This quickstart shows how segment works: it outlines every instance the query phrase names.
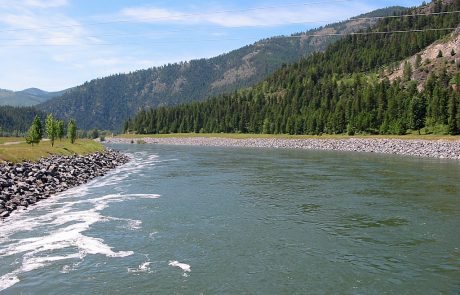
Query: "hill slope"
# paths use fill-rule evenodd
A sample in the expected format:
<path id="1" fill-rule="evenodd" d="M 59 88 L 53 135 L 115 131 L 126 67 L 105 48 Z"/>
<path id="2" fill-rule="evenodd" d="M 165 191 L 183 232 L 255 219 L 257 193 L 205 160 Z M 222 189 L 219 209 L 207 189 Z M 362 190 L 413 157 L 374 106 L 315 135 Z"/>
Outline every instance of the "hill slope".
<path id="1" fill-rule="evenodd" d="M 283 133 L 298 134 L 349 133 L 359 132 L 387 134 L 405 134 L 407 129 L 418 130 L 424 127 L 428 129 L 440 129 L 453 134 L 460 133 L 460 63 L 455 61 L 460 48 L 456 47 L 458 35 L 442 28 L 456 28 L 460 22 L 460 13 L 443 14 L 384 19 L 361 35 L 349 36 L 332 45 L 323 53 L 317 53 L 292 65 L 284 67 L 255 87 L 205 101 L 174 107 L 143 111 L 125 124 L 125 130 L 141 133 L 200 132 Z M 382 67 L 398 63 L 420 52 L 425 57 L 427 80 L 418 90 L 419 81 L 413 79 L 417 74 L 407 69 L 402 77 L 392 77 L 392 83 Z M 460 0 L 437 1 L 410 11 L 411 15 L 432 12 L 460 11 Z M 455 55 L 430 58 L 432 50 L 454 46 Z M 379 32 L 395 32 L 388 35 Z"/>
<path id="2" fill-rule="evenodd" d="M 405 74 L 404 69 L 410 65 L 411 75 L 411 79 L 417 82 L 417 89 L 422 91 L 430 74 L 435 73 L 440 76 L 441 71 L 445 71 L 449 74 L 454 74 L 458 72 L 458 68 L 460 65 L 460 29 L 458 29 L 451 35 L 441 39 L 430 45 L 420 52 L 401 62 L 395 65 L 390 66 L 385 69 L 383 76 L 388 78 L 391 82 L 397 79 L 405 79 L 404 74 Z"/>
<path id="3" fill-rule="evenodd" d="M 333 37 L 299 38 L 279 37 L 263 40 L 228 53 L 209 59 L 202 59 L 143 70 L 127 74 L 119 74 L 100 79 L 93 80 L 75 88 L 62 96 L 51 100 L 38 107 L 44 111 L 68 118 L 74 118 L 80 123 L 80 127 L 87 129 L 93 128 L 119 130 L 123 122 L 142 108 L 175 105 L 182 103 L 205 99 L 207 97 L 232 91 L 253 85 L 262 80 L 277 69 L 283 64 L 292 63 L 311 53 L 324 50 L 327 46 L 339 38 Z M 375 22 L 352 19 L 345 22 L 334 24 L 298 35 L 337 33 L 356 31 L 365 28 Z M 372 16 L 377 15 L 388 15 L 402 11 L 402 7 L 393 7 L 372 12 Z"/>
<path id="4" fill-rule="evenodd" d="M 49 92 L 36 88 L 31 88 L 20 91 L 13 91 L 2 89 L 0 89 L 0 105 L 19 106 L 33 106 L 44 102 L 56 97 L 63 95 L 67 90 L 55 92 Z"/>
<path id="5" fill-rule="evenodd" d="M 45 114 L 39 111 L 33 107 L 22 107 L 4 106 L 0 106 L 0 136 L 11 135 L 17 136 L 27 132 L 35 116 L 38 115 L 43 119 L 45 118 Z"/>

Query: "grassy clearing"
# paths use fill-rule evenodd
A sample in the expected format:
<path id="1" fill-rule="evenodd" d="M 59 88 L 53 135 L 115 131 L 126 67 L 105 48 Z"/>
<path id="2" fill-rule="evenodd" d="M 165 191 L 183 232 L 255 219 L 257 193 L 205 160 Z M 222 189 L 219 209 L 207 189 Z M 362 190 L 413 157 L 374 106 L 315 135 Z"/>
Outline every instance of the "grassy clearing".
<path id="1" fill-rule="evenodd" d="M 0 146 L 0 161 L 18 162 L 25 161 L 36 161 L 43 157 L 47 157 L 53 155 L 66 155 L 79 154 L 83 155 L 93 153 L 104 149 L 103 145 L 92 140 L 86 140 L 80 139 L 75 142 L 75 144 L 71 144 L 67 141 L 56 141 L 54 147 L 51 147 L 51 142 L 42 142 L 38 145 L 31 146 L 31 145 L 24 143 L 9 145 L 4 145 Z"/>
<path id="2" fill-rule="evenodd" d="M 24 137 L 0 137 L 0 144 L 1 144 L 9 142 L 21 142 L 25 141 Z"/>
<path id="3" fill-rule="evenodd" d="M 413 140 L 413 139 L 436 140 L 460 140 L 460 136 L 440 135 L 423 135 L 411 134 L 400 136 L 402 135 L 358 135 L 354 136 L 342 135 L 324 135 L 320 136 L 312 135 L 297 135 L 275 134 L 238 134 L 216 133 L 179 133 L 177 134 L 128 134 L 118 135 L 119 138 L 137 139 L 142 138 L 185 138 L 198 137 L 211 138 L 209 137 L 218 138 L 245 139 L 254 138 L 266 138 L 289 139 L 338 139 L 361 138 L 397 139 L 408 139 Z"/>

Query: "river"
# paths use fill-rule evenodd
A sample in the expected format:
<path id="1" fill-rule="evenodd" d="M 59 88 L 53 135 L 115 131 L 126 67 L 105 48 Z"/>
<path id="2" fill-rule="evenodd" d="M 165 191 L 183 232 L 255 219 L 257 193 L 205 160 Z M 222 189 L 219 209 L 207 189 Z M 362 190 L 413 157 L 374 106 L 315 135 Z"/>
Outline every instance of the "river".
<path id="1" fill-rule="evenodd" d="M 0 294 L 373 294 L 454 294 L 460 291 L 460 163 L 456 161 L 344 152 L 144 145 L 110 145 L 131 155 L 133 159 L 130 163 L 92 182 L 43 201 L 25 211 L 15 213 L 0 225 Z"/>

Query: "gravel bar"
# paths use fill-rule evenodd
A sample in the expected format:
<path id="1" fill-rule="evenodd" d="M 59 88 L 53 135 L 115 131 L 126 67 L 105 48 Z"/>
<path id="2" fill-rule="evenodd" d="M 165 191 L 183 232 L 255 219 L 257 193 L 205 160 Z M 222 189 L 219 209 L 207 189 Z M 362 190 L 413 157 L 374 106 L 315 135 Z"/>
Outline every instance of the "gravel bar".
<path id="1" fill-rule="evenodd" d="M 366 139 L 360 138 L 338 139 L 288 139 L 266 138 L 239 139 L 223 138 L 191 137 L 189 138 L 140 138 L 136 139 L 116 138 L 106 138 L 106 142 L 111 143 L 127 143 L 136 142 L 140 140 L 150 144 L 175 145 L 210 146 L 221 147 L 240 147 L 263 148 L 302 149 L 309 150 L 328 150 L 337 151 L 360 152 L 377 153 L 419 157 L 460 160 L 460 140 L 424 140 L 382 139 L 372 138 Z"/>

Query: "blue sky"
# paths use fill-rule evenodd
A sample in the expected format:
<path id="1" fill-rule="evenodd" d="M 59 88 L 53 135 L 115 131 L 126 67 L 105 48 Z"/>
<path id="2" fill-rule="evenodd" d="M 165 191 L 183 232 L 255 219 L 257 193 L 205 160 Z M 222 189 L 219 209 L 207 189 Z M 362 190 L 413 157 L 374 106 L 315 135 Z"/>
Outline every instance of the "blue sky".
<path id="1" fill-rule="evenodd" d="M 0 88 L 15 90 L 36 87 L 50 91 L 65 89 L 98 77 L 192 59 L 216 56 L 267 37 L 294 33 L 341 20 L 376 9 L 394 5 L 411 6 L 421 5 L 422 1 L 415 0 L 383 1 L 357 0 L 307 0 L 277 1 L 271 0 L 239 1 L 187 1 L 105 0 L 0 0 L 0 39 L 2 43 L 0 50 Z"/>

